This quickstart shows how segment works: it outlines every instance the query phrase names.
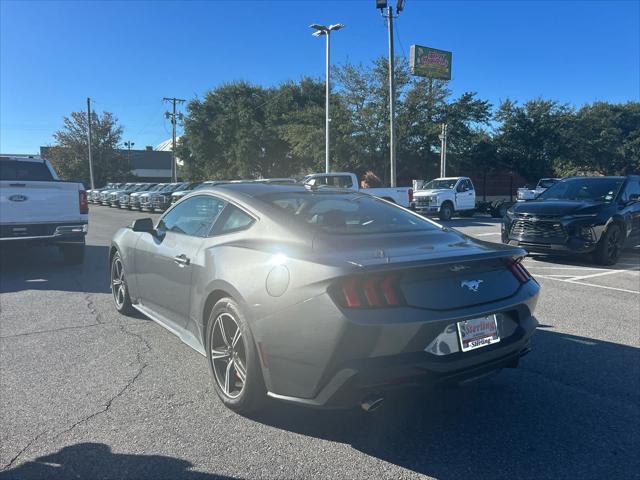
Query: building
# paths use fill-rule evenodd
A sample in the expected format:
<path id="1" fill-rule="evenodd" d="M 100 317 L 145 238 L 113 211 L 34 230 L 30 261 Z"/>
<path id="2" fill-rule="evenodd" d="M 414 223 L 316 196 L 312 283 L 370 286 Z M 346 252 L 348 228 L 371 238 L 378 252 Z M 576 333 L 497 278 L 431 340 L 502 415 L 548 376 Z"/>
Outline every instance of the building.
<path id="1" fill-rule="evenodd" d="M 172 159 L 171 144 L 171 140 L 163 142 L 155 149 L 151 146 L 147 146 L 144 150 L 124 149 L 120 149 L 121 154 L 128 161 L 132 175 L 145 182 L 162 182 L 171 181 L 171 163 Z M 52 148 L 44 146 L 40 148 L 40 157 L 47 158 L 49 151 Z M 167 149 L 167 142 L 169 143 Z"/>

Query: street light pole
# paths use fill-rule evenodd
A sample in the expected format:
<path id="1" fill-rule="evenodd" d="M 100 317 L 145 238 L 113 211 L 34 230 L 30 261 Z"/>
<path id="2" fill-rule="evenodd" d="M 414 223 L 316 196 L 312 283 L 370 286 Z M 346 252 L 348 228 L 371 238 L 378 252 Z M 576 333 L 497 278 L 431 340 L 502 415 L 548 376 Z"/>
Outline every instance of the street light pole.
<path id="1" fill-rule="evenodd" d="M 326 81 L 325 90 L 326 90 L 325 97 L 325 162 L 325 173 L 329 173 L 330 169 L 330 36 L 330 31 L 327 31 L 326 35 L 326 54 L 325 77 Z"/>
<path id="2" fill-rule="evenodd" d="M 388 31 L 388 39 L 389 45 L 388 49 L 389 59 L 389 93 L 390 97 L 389 102 L 390 130 L 390 187 L 396 187 L 396 156 L 395 133 L 395 92 L 394 69 L 394 55 L 393 32 L 393 13 L 392 8 L 390 5 L 387 9 Z"/>
<path id="3" fill-rule="evenodd" d="M 124 144 L 126 148 L 127 146 L 128 151 L 127 156 L 127 160 L 129 164 L 129 168 L 131 165 L 130 161 L 131 157 L 131 153 L 130 155 L 131 149 L 135 144 L 135 142 L 129 141 L 125 141 Z"/>
<path id="4" fill-rule="evenodd" d="M 330 35 L 331 31 L 338 30 L 345 26 L 342 24 L 334 24 L 329 26 L 325 26 L 317 24 L 313 24 L 309 26 L 316 30 L 312 35 L 319 37 L 324 35 L 326 38 L 326 52 L 325 75 L 325 88 L 326 92 L 325 105 L 325 172 L 329 174 L 330 168 L 330 85 Z"/>
<path id="5" fill-rule="evenodd" d="M 396 149 L 395 126 L 395 96 L 394 63 L 394 50 L 393 23 L 394 15 L 392 6 L 387 6 L 387 0 L 376 0 L 376 8 L 380 9 L 382 16 L 387 19 L 388 32 L 389 78 L 389 110 L 390 138 L 389 142 L 390 152 L 390 187 L 396 187 Z M 396 0 L 396 18 L 404 8 L 405 0 Z"/>
<path id="6" fill-rule="evenodd" d="M 92 143 L 91 120 L 91 114 L 90 99 L 91 98 L 87 97 L 87 123 L 88 129 L 87 133 L 88 147 L 88 152 L 89 168 L 91 189 L 93 190 L 95 189 L 94 180 L 92 160 L 92 149 L 91 151 Z"/>

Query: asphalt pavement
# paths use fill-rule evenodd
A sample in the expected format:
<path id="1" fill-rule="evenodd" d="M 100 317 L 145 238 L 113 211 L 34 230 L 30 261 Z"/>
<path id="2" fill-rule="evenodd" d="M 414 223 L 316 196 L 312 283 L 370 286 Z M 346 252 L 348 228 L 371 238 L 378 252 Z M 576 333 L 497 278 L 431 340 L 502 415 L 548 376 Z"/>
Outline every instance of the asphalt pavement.
<path id="1" fill-rule="evenodd" d="M 527 257 L 526 265 L 543 286 L 536 314 L 541 324 L 533 342 L 533 350 L 516 369 L 503 371 L 473 386 L 429 392 L 404 392 L 388 398 L 383 407 L 372 415 L 359 411 L 316 411 L 272 402 L 264 413 L 249 418 L 232 413 L 217 400 L 205 359 L 164 329 L 143 317 L 122 317 L 113 308 L 107 275 L 108 244 L 115 230 L 146 214 L 91 206 L 86 263 L 82 266 L 66 267 L 56 249 L 20 250 L 1 249 L 0 285 L 0 479 L 250 479 L 265 478 L 398 479 L 402 478 L 471 479 L 598 479 L 640 479 L 640 252 L 628 251 L 617 266 L 603 269 L 578 258 Z M 453 219 L 448 225 L 487 241 L 499 241 L 499 223 L 491 218 Z"/>

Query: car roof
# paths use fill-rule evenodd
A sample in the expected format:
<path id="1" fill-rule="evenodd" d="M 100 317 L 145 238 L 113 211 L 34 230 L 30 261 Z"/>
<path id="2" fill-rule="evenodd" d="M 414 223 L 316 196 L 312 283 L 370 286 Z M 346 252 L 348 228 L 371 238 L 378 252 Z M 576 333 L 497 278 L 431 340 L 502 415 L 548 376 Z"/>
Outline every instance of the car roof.
<path id="1" fill-rule="evenodd" d="M 574 180 L 585 179 L 606 180 L 606 179 L 610 180 L 614 179 L 615 180 L 623 180 L 629 177 L 634 177 L 634 175 L 631 175 L 627 176 L 576 176 L 568 177 L 562 180 Z"/>
<path id="2" fill-rule="evenodd" d="M 215 185 L 202 190 L 219 191 L 223 191 L 227 193 L 233 193 L 251 197 L 255 197 L 269 193 L 316 193 L 350 194 L 355 194 L 362 195 L 364 194 L 350 189 L 328 186 L 321 186 L 321 188 L 311 188 L 302 184 L 295 184 L 287 183 L 283 184 L 247 182 L 245 183 L 231 183 Z"/>

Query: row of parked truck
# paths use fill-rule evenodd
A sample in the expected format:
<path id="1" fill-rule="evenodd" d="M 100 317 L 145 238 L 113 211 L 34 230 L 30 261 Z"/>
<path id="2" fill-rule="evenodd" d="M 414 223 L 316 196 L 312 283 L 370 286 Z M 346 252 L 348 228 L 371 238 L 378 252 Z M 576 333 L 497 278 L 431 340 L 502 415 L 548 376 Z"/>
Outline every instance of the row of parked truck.
<path id="1" fill-rule="evenodd" d="M 426 215 L 437 216 L 442 220 L 450 220 L 454 215 L 471 216 L 476 212 L 487 213 L 495 217 L 504 217 L 506 210 L 514 203 L 509 196 L 485 200 L 478 199 L 472 180 L 468 177 L 454 177 L 438 178 L 428 182 L 414 181 L 414 188 L 398 187 L 363 188 L 359 183 L 356 175 L 349 172 L 311 174 L 303 178 L 302 182 L 312 187 L 334 187 L 362 191 L 417 211 Z M 209 181 L 202 182 L 148 183 L 110 183 L 101 189 L 88 191 L 88 199 L 91 203 L 134 210 L 163 211 L 193 189 L 204 188 L 229 181 Z M 533 199 L 559 179 L 546 178 L 540 180 L 535 189 L 523 188 L 518 189 L 517 200 L 524 201 Z M 294 183 L 298 180 L 290 178 L 254 180 L 260 182 Z"/>

